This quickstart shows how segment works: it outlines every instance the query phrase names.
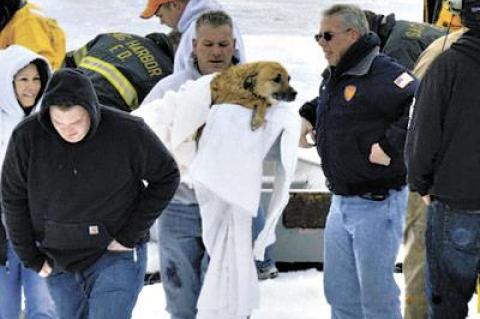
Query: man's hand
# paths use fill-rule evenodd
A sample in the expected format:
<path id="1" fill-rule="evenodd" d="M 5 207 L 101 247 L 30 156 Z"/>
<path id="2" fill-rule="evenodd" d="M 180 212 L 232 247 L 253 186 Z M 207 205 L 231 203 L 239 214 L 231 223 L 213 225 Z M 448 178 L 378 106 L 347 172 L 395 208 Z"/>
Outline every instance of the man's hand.
<path id="1" fill-rule="evenodd" d="M 422 199 L 427 206 L 431 204 L 431 197 L 430 195 L 426 195 L 422 197 Z"/>
<path id="2" fill-rule="evenodd" d="M 380 146 L 379 143 L 374 143 L 371 147 L 371 151 L 369 157 L 369 161 L 374 164 L 384 165 L 385 166 L 389 166 L 391 161 L 391 159 L 383 150 Z"/>
<path id="3" fill-rule="evenodd" d="M 124 251 L 129 251 L 133 250 L 133 248 L 129 248 L 124 246 L 118 242 L 115 239 L 108 245 L 107 250 L 112 251 L 119 251 L 117 252 Z"/>
<path id="4" fill-rule="evenodd" d="M 51 266 L 50 266 L 46 260 L 45 260 L 43 265 L 39 273 L 38 273 L 40 277 L 45 278 L 49 276 L 51 274 L 52 270 Z"/>
<path id="5" fill-rule="evenodd" d="M 313 129 L 313 127 L 309 121 L 304 118 L 302 118 L 302 122 L 301 131 L 299 142 L 299 146 L 303 148 L 310 148 L 314 146 L 315 146 L 315 133 Z"/>

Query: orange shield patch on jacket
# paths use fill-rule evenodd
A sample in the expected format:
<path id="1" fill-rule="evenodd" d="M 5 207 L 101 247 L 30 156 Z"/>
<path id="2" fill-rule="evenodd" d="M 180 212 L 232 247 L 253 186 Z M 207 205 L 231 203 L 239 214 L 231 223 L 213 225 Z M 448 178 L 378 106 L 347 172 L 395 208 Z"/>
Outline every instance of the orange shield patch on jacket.
<path id="1" fill-rule="evenodd" d="M 349 85 L 345 87 L 344 92 L 344 97 L 347 102 L 351 101 L 355 95 L 357 90 L 356 86 L 352 85 Z"/>

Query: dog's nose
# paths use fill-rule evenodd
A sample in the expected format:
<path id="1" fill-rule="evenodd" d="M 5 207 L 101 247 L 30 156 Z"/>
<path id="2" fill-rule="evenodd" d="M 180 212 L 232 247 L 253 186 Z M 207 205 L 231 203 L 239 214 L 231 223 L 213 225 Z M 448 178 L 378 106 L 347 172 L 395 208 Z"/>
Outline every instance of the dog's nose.
<path id="1" fill-rule="evenodd" d="M 297 95 L 297 91 L 291 87 L 289 87 L 289 89 L 287 93 L 287 99 L 285 100 L 290 101 L 294 101 Z"/>
<path id="2" fill-rule="evenodd" d="M 273 94 L 273 97 L 278 100 L 290 102 L 295 100 L 297 93 L 293 88 L 289 86 L 287 91 L 282 92 Z"/>

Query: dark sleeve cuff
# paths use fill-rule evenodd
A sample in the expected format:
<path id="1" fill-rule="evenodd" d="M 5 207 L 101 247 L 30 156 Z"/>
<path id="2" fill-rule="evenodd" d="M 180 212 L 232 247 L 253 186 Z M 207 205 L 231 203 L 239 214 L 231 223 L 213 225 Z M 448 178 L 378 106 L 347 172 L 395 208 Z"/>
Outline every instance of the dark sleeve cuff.
<path id="1" fill-rule="evenodd" d="M 391 145 L 386 137 L 384 137 L 378 142 L 383 151 L 390 157 L 394 157 L 392 156 L 397 153 L 393 146 Z"/>
<path id="2" fill-rule="evenodd" d="M 128 248 L 134 248 L 137 243 L 137 240 L 132 240 L 134 239 L 129 238 L 128 234 L 120 234 L 120 233 L 115 236 L 115 240 L 121 244 L 122 245 Z"/>
<path id="3" fill-rule="evenodd" d="M 318 97 L 304 104 L 303 104 L 299 111 L 300 116 L 306 119 L 307 120 L 315 127 L 316 121 L 316 115 L 317 101 Z"/>
<path id="4" fill-rule="evenodd" d="M 7 257 L 7 246 L 6 241 L 4 242 L 0 242 L 0 266 L 4 266 L 6 265 Z"/>
<path id="5" fill-rule="evenodd" d="M 0 220 L 0 266 L 4 265 L 6 264 L 7 254 L 7 242 L 6 235 L 3 223 Z"/>
<path id="6" fill-rule="evenodd" d="M 423 189 L 421 190 L 417 190 L 417 193 L 419 193 L 419 195 L 423 197 L 424 196 L 428 195 L 428 189 Z"/>
<path id="7" fill-rule="evenodd" d="M 413 184 L 409 184 L 410 191 L 418 193 L 421 197 L 425 196 L 429 194 L 429 187 L 415 185 Z"/>
<path id="8" fill-rule="evenodd" d="M 42 268 L 44 263 L 46 259 L 45 256 L 38 256 L 38 257 L 33 260 L 34 261 L 27 263 L 29 264 L 25 264 L 26 267 L 31 269 L 38 274 Z M 52 266 L 53 268 L 53 265 L 49 265 Z"/>

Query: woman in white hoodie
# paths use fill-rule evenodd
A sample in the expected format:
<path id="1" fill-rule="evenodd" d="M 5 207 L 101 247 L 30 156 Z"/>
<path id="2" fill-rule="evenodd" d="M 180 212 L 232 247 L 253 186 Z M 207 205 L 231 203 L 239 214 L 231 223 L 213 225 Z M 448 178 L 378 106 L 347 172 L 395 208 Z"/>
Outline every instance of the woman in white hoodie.
<path id="1" fill-rule="evenodd" d="M 0 51 L 0 173 L 10 137 L 15 126 L 27 116 L 36 111 L 51 73 L 50 66 L 45 58 L 22 46 L 12 45 L 6 49 Z M 7 239 L 3 221 L 3 212 L 0 228 L 0 319 L 19 318 L 21 310 L 22 287 L 26 300 L 25 310 L 28 319 L 45 318 L 56 318 L 54 305 L 49 293 L 45 280 L 34 272 L 23 267 Z"/>

